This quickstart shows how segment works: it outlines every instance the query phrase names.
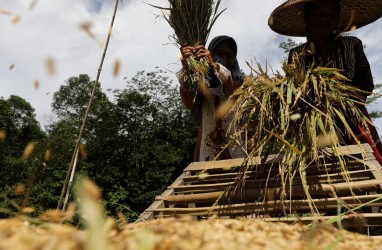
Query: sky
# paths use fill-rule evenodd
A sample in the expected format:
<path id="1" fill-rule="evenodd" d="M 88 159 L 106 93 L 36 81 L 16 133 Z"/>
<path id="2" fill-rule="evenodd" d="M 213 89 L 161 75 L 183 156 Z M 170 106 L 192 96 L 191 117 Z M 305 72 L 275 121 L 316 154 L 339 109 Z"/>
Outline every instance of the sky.
<path id="1" fill-rule="evenodd" d="M 0 0 L 0 96 L 7 98 L 11 95 L 17 95 L 27 100 L 35 108 L 37 118 L 42 125 L 49 124 L 54 118 L 51 111 L 52 96 L 69 77 L 87 74 L 94 80 L 96 77 L 113 12 L 115 0 Z M 156 67 L 168 71 L 171 76 L 180 69 L 179 51 L 169 38 L 173 33 L 170 27 L 160 15 L 160 11 L 145 3 L 149 3 L 166 7 L 168 4 L 167 0 L 121 0 L 117 14 L 108 50 L 104 63 L 100 79 L 102 89 L 121 89 L 125 87 L 125 77 L 132 77 L 140 70 L 153 71 Z M 276 34 L 267 25 L 268 18 L 273 9 L 282 3 L 282 0 L 222 0 L 221 8 L 227 8 L 215 24 L 210 35 L 210 39 L 218 35 L 228 35 L 234 37 L 238 45 L 238 61 L 245 72 L 250 71 L 245 62 L 256 63 L 278 70 L 285 55 L 282 49 L 278 48 L 279 42 L 286 41 L 287 37 Z M 379 43 L 382 39 L 382 19 L 349 34 L 361 39 L 366 47 L 365 51 L 370 63 L 375 83 L 382 83 L 382 47 Z M 120 70 L 118 75 L 113 74 L 113 69 L 116 62 L 120 62 Z M 377 119 L 375 122 L 382 136 L 382 119 Z M 368 108 L 370 110 L 382 107 L 382 101 Z M 290 37 L 302 43 L 305 39 Z"/>

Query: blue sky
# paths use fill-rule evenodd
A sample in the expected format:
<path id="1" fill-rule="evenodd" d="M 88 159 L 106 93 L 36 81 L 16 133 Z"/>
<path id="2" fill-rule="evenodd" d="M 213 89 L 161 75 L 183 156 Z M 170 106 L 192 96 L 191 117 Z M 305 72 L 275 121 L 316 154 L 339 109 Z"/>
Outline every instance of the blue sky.
<path id="1" fill-rule="evenodd" d="M 108 3 L 110 1 L 96 0 L 87 0 L 88 4 L 90 8 L 90 11 L 96 11 L 96 12 L 100 11 L 102 6 L 104 3 Z"/>
<path id="2" fill-rule="evenodd" d="M 83 73 L 89 74 L 91 78 L 95 78 L 103 50 L 101 46 L 106 38 L 114 7 L 115 0 L 38 0 L 33 9 L 28 8 L 34 0 L 0 0 L 0 30 L 1 34 L 0 45 L 0 96 L 7 98 L 12 94 L 25 98 L 36 109 L 37 117 L 43 125 L 54 119 L 50 110 L 52 95 L 67 78 Z M 169 72 L 170 77 L 179 69 L 178 50 L 168 39 L 172 32 L 168 24 L 162 19 L 155 18 L 160 12 L 139 0 L 122 0 L 117 14 L 108 52 L 100 80 L 104 90 L 108 89 L 123 88 L 125 84 L 124 77 L 132 77 L 139 70 L 153 71 L 156 66 Z M 274 33 L 267 25 L 269 14 L 284 1 L 278 0 L 269 1 L 251 0 L 222 0 L 222 7 L 227 7 L 226 12 L 219 18 L 209 38 L 224 34 L 234 37 L 239 45 L 238 60 L 244 71 L 249 72 L 244 61 L 257 62 L 264 66 L 267 64 L 275 70 L 280 68 L 280 63 L 284 55 L 278 44 L 288 38 Z M 350 34 L 361 38 L 366 46 L 366 51 L 376 83 L 382 83 L 382 45 L 382 19 Z M 53 61 L 56 69 L 55 74 L 48 74 L 45 65 L 48 58 Z M 111 71 L 116 60 L 121 61 L 121 72 L 116 78 Z M 162 6 L 167 6 L 167 0 L 144 0 Z M 84 24 L 90 24 L 89 28 L 94 38 L 79 27 Z M 382 118 L 375 122 L 382 130 Z M 34 83 L 37 79 L 40 88 L 35 88 Z M 301 38 L 296 38 L 298 42 L 305 40 Z M 10 70 L 11 65 L 15 66 Z"/>

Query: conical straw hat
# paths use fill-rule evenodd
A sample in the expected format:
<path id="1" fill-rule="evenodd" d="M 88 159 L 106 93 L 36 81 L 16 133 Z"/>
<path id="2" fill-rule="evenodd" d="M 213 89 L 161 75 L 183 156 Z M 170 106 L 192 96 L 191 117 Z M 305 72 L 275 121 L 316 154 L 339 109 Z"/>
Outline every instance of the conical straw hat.
<path id="1" fill-rule="evenodd" d="M 382 15 L 382 0 L 332 0 L 335 1 L 339 1 L 341 10 L 340 9 L 339 28 L 341 32 L 345 32 L 356 29 L 371 23 L 379 19 Z M 269 18 L 268 23 L 272 30 L 280 34 L 290 36 L 306 36 L 304 17 L 304 8 L 307 3 L 321 0 L 289 0 L 278 7 L 273 11 Z"/>

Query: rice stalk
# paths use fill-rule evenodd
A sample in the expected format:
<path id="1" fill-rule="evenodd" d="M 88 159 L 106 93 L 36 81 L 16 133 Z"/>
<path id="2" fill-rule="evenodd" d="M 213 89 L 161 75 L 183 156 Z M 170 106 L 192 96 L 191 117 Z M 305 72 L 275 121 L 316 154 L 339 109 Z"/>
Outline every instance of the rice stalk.
<path id="1" fill-rule="evenodd" d="M 221 0 L 168 0 L 169 7 L 162 7 L 151 4 L 149 5 L 162 10 L 163 16 L 175 33 L 171 36 L 176 43 L 180 46 L 187 45 L 194 47 L 201 45 L 205 46 L 211 30 L 217 19 L 225 10 L 219 11 Z M 208 95 L 208 80 L 208 71 L 210 66 L 208 60 L 204 58 L 197 60 L 193 54 L 184 61 L 185 68 L 180 73 L 183 80 L 184 87 L 190 91 L 197 93 L 198 89 L 204 95 Z"/>
<path id="2" fill-rule="evenodd" d="M 287 65 L 284 61 L 283 66 L 284 76 L 277 72 L 271 76 L 259 66 L 257 70 L 251 68 L 256 74 L 246 79 L 241 87 L 230 97 L 234 102 L 231 111 L 234 117 L 229 129 L 235 139 L 230 142 L 230 146 L 234 146 L 244 135 L 248 138 L 247 143 L 247 152 L 248 158 L 260 156 L 265 160 L 270 154 L 282 154 L 283 158 L 279 165 L 279 173 L 282 184 L 281 200 L 286 200 L 287 190 L 292 188 L 294 178 L 299 175 L 307 198 L 311 201 L 306 175 L 306 169 L 321 165 L 326 160 L 319 156 L 330 148 L 332 158 L 339 162 L 343 176 L 347 183 L 351 181 L 346 165 L 346 160 L 338 153 L 338 148 L 350 140 L 360 143 L 352 128 L 358 122 L 367 129 L 369 121 L 356 106 L 365 104 L 358 98 L 362 95 L 362 91 L 346 83 L 348 79 L 341 74 L 341 70 L 333 68 L 313 67 L 305 71 L 297 65 Z M 310 204 L 312 212 L 317 211 L 314 204 Z M 243 187 L 242 178 L 237 185 Z M 250 166 L 244 166 L 243 171 L 247 171 Z M 287 210 L 286 203 L 283 210 Z M 239 178 L 245 176 L 244 172 Z M 355 124 L 350 124 L 354 120 Z"/>

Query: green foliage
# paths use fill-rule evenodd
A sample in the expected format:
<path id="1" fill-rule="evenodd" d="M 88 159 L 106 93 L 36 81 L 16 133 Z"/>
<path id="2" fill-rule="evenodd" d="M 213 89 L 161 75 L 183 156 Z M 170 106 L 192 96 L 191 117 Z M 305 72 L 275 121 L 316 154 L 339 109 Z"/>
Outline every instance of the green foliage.
<path id="1" fill-rule="evenodd" d="M 82 141 L 85 149 L 77 163 L 76 176 L 87 176 L 99 185 L 103 193 L 104 202 L 109 213 L 114 216 L 120 211 L 130 219 L 134 219 L 175 179 L 192 159 L 197 133 L 197 128 L 192 120 L 190 112 L 186 110 L 180 100 L 178 90 L 166 74 L 160 70 L 155 72 L 139 72 L 130 79 L 126 79 L 126 88 L 112 91 L 114 98 L 112 103 L 98 84 Z M 52 109 L 58 119 L 47 126 L 46 135 L 42 132 L 34 115 L 34 109 L 24 99 L 13 96 L 9 100 L 0 99 L 0 130 L 6 132 L 7 137 L 0 141 L 3 150 L 0 151 L 1 169 L 0 182 L 3 187 L 0 192 L 0 206 L 14 212 L 19 209 L 9 204 L 11 200 L 19 206 L 31 206 L 37 209 L 36 214 L 51 208 L 56 207 L 78 135 L 79 130 L 94 83 L 86 74 L 68 79 L 54 95 Z M 35 144 L 35 150 L 27 159 L 22 158 L 24 147 L 32 140 Z M 24 192 L 18 195 L 13 192 L 20 182 L 25 186 Z"/>
<path id="2" fill-rule="evenodd" d="M 291 49 L 297 46 L 302 44 L 303 43 L 298 43 L 292 39 L 290 38 L 288 38 L 287 41 L 282 42 L 279 44 L 279 48 L 283 49 L 284 51 L 284 53 L 288 54 L 290 50 Z"/>
<path id="3" fill-rule="evenodd" d="M 127 80 L 127 85 L 124 90 L 114 90 L 116 106 L 115 110 L 119 126 L 117 144 L 125 146 L 119 148 L 111 162 L 116 169 L 114 178 L 119 178 L 119 183 L 123 184 L 128 194 L 125 198 L 115 202 L 122 204 L 131 204 L 131 208 L 135 211 L 141 211 L 151 203 L 154 197 L 160 193 L 170 182 L 176 168 L 184 168 L 186 163 L 190 161 L 194 147 L 197 131 L 189 112 L 185 109 L 180 101 L 178 90 L 162 71 L 152 72 L 147 73 L 143 71 L 138 73 L 133 77 Z M 118 168 L 118 164 L 123 165 Z"/>
<path id="4" fill-rule="evenodd" d="M 374 92 L 373 90 L 374 95 L 369 96 L 367 102 L 368 105 L 370 105 L 377 101 L 378 101 L 381 96 L 382 92 L 382 84 L 375 84 Z M 372 119 L 381 118 L 382 116 L 382 111 L 378 110 L 372 110 L 369 114 Z"/>
<path id="5" fill-rule="evenodd" d="M 44 150 L 44 144 L 42 143 L 45 138 L 45 134 L 41 129 L 39 124 L 35 117 L 34 110 L 28 101 L 20 97 L 11 95 L 8 99 L 0 98 L 0 131 L 5 134 L 5 138 L 0 139 L 0 184 L 1 188 L 0 193 L 0 207 L 13 208 L 6 200 L 5 197 L 9 196 L 20 204 L 28 205 L 29 201 L 29 195 L 32 189 L 28 187 L 33 185 L 35 178 L 35 174 L 37 170 L 42 164 L 43 154 L 40 153 Z M 20 183 L 27 187 L 26 190 L 22 195 L 15 195 L 14 190 Z M 23 157 L 24 148 L 30 143 L 34 143 L 34 150 L 30 152 L 27 157 Z"/>

